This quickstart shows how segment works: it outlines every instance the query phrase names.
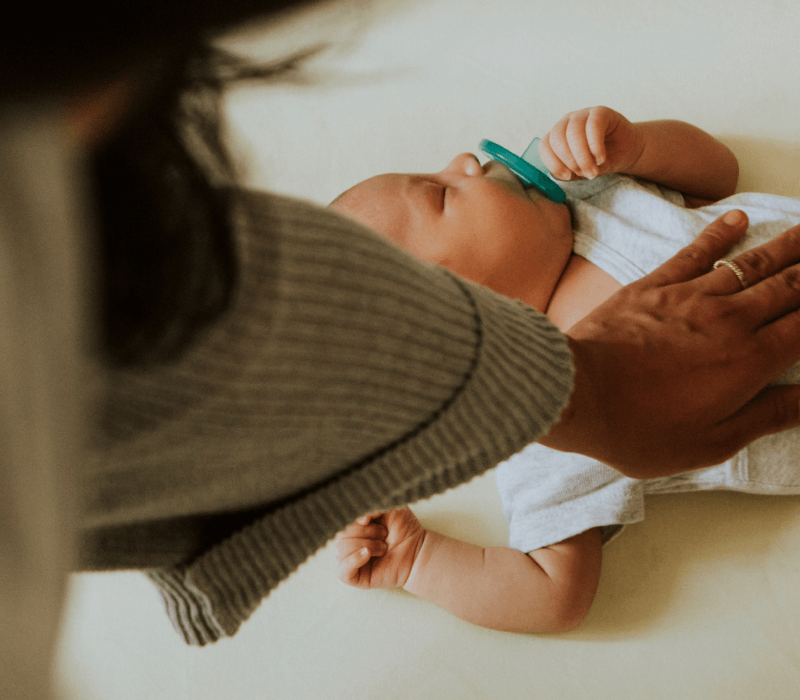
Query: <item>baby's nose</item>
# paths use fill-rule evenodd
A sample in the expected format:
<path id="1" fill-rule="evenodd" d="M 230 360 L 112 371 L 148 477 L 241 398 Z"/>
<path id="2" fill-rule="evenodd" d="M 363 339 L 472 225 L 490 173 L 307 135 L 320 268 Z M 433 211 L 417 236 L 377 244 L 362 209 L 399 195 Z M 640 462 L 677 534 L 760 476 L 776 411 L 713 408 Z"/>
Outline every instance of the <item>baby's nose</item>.
<path id="1" fill-rule="evenodd" d="M 470 153 L 461 153 L 452 160 L 445 170 L 473 177 L 483 175 L 483 169 L 475 155 Z"/>

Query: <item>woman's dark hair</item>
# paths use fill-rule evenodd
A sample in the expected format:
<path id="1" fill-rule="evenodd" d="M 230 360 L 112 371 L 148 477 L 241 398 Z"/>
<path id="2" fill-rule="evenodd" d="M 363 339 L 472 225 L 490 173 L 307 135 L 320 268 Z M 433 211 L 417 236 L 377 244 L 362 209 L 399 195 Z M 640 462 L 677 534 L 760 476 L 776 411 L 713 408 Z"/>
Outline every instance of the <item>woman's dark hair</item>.
<path id="1" fill-rule="evenodd" d="M 102 348 L 107 359 L 120 366 L 143 365 L 175 359 L 199 333 L 225 311 L 235 290 L 237 263 L 232 221 L 236 197 L 236 176 L 221 135 L 221 97 L 224 86 L 241 79 L 286 77 L 319 48 L 308 50 L 268 66 L 255 65 L 198 41 L 182 50 L 178 59 L 169 62 L 168 74 L 160 76 L 155 94 L 92 158 L 93 179 L 98 201 L 103 334 Z"/>
<path id="2" fill-rule="evenodd" d="M 292 58 L 275 66 L 253 67 L 211 48 L 209 38 L 249 18 L 264 17 L 298 6 L 314 4 L 315 0 L 122 0 L 104 3 L 77 0 L 44 11 L 39 6 L 22 4 L 4 39 L 0 75 L 0 105 L 74 93 L 143 64 L 152 79 L 148 97 L 91 159 L 90 169 L 99 209 L 98 213 L 103 332 L 102 343 L 106 358 L 121 365 L 138 365 L 175 358 L 203 328 L 225 311 L 236 285 L 236 265 L 232 226 L 235 178 L 220 135 L 220 104 L 223 85 L 231 79 L 274 75 L 297 63 Z"/>
<path id="3" fill-rule="evenodd" d="M 0 68 L 0 102 L 76 90 L 101 81 L 140 60 L 161 53 L 164 49 L 186 41 L 188 37 L 222 33 L 248 20 L 268 17 L 289 9 L 313 5 L 317 0 L 117 0 L 102 2 L 91 0 L 72 0 L 67 3 L 55 3 L 46 9 L 35 3 L 17 3 L 5 19 Z"/>
<path id="4" fill-rule="evenodd" d="M 179 59 L 167 63 L 169 74 L 157 77 L 156 92 L 92 158 L 91 165 L 98 211 L 102 308 L 103 350 L 108 359 L 123 366 L 167 360 L 177 355 L 205 325 L 215 319 L 226 308 L 234 288 L 236 264 L 231 229 L 233 171 L 220 136 L 219 100 L 222 82 L 215 74 L 214 52 L 200 42 L 183 50 Z M 205 158 L 202 166 L 197 151 L 202 145 Z"/>

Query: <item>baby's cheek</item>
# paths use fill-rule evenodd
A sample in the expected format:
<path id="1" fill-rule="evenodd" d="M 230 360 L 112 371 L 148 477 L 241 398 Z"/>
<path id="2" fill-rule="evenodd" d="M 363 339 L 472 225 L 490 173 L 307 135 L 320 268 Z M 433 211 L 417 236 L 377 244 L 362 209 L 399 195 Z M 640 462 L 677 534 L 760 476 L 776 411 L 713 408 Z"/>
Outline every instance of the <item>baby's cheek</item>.
<path id="1" fill-rule="evenodd" d="M 532 270 L 532 256 L 535 252 L 528 246 L 505 240 L 501 236 L 491 240 L 476 241 L 471 247 L 464 246 L 452 263 L 451 269 L 458 274 L 507 296 L 517 297 L 526 286 Z"/>
<path id="2" fill-rule="evenodd" d="M 479 284 L 486 284 L 490 268 L 478 247 L 463 243 L 458 246 L 451 246 L 437 263 L 463 277 Z"/>

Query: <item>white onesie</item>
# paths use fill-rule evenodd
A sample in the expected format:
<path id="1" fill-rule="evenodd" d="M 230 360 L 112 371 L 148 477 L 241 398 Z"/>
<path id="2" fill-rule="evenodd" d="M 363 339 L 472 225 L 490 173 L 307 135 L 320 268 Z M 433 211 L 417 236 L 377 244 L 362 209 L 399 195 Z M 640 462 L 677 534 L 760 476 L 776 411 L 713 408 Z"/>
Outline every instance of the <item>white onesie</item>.
<path id="1" fill-rule="evenodd" d="M 591 458 L 532 444 L 498 466 L 496 477 L 506 517 L 510 527 L 510 547 L 526 552 L 558 542 L 595 526 L 602 527 L 606 542 L 624 526 L 644 519 L 644 494 L 721 489 L 776 495 L 800 494 L 800 428 L 758 439 L 723 464 L 663 478 L 646 480 L 634 480 Z M 646 181 L 614 174 L 589 181 L 562 183 L 573 218 L 574 252 L 596 264 L 625 286 L 655 269 L 692 241 L 705 226 L 733 207 L 745 211 L 751 223 L 747 235 L 727 257 L 769 240 L 800 221 L 800 199 L 765 194 L 741 193 L 704 208 L 687 209 L 682 194 Z M 800 364 L 792 366 L 776 383 L 800 383 Z"/>

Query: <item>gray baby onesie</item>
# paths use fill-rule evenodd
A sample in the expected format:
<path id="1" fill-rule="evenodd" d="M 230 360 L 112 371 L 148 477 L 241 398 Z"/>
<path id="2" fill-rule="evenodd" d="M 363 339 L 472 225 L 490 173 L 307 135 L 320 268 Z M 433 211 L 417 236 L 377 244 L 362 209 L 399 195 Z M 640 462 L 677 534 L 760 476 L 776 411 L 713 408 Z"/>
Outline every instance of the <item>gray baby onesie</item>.
<path id="1" fill-rule="evenodd" d="M 599 462 L 585 456 L 555 451 L 534 443 L 498 466 L 496 477 L 506 517 L 510 526 L 510 547 L 526 552 L 558 542 L 595 526 L 603 527 L 606 542 L 625 525 L 644 519 L 644 494 L 721 489 L 776 495 L 800 494 L 800 428 L 759 439 L 722 464 L 661 479 L 634 480 Z M 645 276 L 691 242 L 705 226 L 733 207 L 745 211 L 751 221 L 747 235 L 727 257 L 734 257 L 738 251 L 757 246 L 800 222 L 800 199 L 757 193 L 740 193 L 709 206 L 688 210 L 680 193 L 643 180 L 615 174 L 588 181 L 563 183 L 574 223 L 574 252 L 594 263 L 625 285 Z M 790 368 L 777 383 L 800 383 L 800 364 Z"/>

